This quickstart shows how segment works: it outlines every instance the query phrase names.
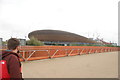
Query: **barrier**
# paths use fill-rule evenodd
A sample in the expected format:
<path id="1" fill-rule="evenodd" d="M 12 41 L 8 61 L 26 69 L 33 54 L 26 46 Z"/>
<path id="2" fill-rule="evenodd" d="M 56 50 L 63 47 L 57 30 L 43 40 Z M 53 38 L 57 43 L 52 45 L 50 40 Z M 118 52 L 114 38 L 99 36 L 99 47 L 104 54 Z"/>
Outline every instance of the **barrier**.
<path id="1" fill-rule="evenodd" d="M 27 61 L 31 60 L 46 59 L 50 58 L 51 60 L 51 58 L 62 57 L 69 56 L 82 55 L 86 54 L 99 53 L 107 52 L 116 51 L 120 51 L 120 48 L 116 47 L 105 47 L 91 46 L 23 46 L 19 49 L 21 49 L 20 55 L 21 54 L 23 58 L 23 60 Z"/>
<path id="2" fill-rule="evenodd" d="M 20 46 L 19 49 L 20 47 L 20 51 L 21 59 L 19 60 L 24 61 L 36 60 L 43 59 L 49 59 L 59 57 L 71 56 L 80 55 L 88 54 L 99 53 L 109 52 L 116 51 L 120 51 L 120 48 L 116 47 L 110 47 L 94 46 Z"/>

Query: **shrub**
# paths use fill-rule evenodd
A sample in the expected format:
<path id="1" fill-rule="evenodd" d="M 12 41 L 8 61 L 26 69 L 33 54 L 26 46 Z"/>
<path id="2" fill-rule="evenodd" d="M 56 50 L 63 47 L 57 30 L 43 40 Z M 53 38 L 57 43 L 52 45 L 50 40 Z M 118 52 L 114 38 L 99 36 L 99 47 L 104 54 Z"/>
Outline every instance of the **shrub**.
<path id="1" fill-rule="evenodd" d="M 42 42 L 37 40 L 36 38 L 32 37 L 31 36 L 30 40 L 27 41 L 27 45 L 36 46 L 43 46 L 45 44 L 43 43 Z"/>

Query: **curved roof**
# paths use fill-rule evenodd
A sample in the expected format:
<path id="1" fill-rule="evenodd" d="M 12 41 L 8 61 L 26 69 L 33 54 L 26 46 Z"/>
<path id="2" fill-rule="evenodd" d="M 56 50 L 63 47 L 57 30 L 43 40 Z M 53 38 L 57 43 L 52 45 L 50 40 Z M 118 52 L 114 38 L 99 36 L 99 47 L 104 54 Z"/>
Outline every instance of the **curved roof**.
<path id="1" fill-rule="evenodd" d="M 96 43 L 98 42 L 89 39 L 85 37 L 72 33 L 64 31 L 56 30 L 35 30 L 37 31 L 30 32 L 28 35 L 29 38 L 34 37 L 41 41 L 49 41 L 62 42 L 76 42 L 89 43 Z"/>

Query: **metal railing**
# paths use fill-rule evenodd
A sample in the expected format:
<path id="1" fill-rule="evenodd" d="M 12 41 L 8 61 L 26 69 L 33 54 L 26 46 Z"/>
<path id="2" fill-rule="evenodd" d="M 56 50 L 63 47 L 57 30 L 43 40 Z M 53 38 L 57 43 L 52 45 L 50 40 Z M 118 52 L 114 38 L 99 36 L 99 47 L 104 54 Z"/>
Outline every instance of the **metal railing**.
<path id="1" fill-rule="evenodd" d="M 21 50 L 20 53 L 21 57 L 21 61 L 38 60 L 39 59 L 49 59 L 59 57 L 69 56 L 78 55 L 88 54 L 97 53 L 109 52 L 114 51 L 118 51 L 119 50 L 120 52 L 120 49 L 116 48 L 104 48 L 106 47 L 102 48 L 101 47 L 99 48 L 71 48 L 63 49 L 65 48 L 57 49 L 44 49 L 40 50 L 42 49 L 36 50 L 28 50 L 30 49 L 26 50 Z"/>

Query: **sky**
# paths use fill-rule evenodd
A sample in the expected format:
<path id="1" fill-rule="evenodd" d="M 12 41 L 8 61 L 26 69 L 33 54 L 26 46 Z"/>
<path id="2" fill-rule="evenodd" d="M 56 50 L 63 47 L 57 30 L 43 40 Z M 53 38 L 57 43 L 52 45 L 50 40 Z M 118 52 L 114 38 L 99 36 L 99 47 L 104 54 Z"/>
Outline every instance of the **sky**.
<path id="1" fill-rule="evenodd" d="M 88 38 L 94 38 L 94 39 L 98 37 L 98 38 L 102 39 L 107 42 L 113 42 L 118 43 L 118 4 L 119 0 L 0 0 L 0 38 L 3 38 L 3 40 L 6 40 L 12 37 L 19 38 L 27 38 L 28 40 L 28 34 L 33 31 L 38 30 L 49 29 L 56 30 L 60 30 L 74 33 L 79 35 L 84 36 Z"/>

